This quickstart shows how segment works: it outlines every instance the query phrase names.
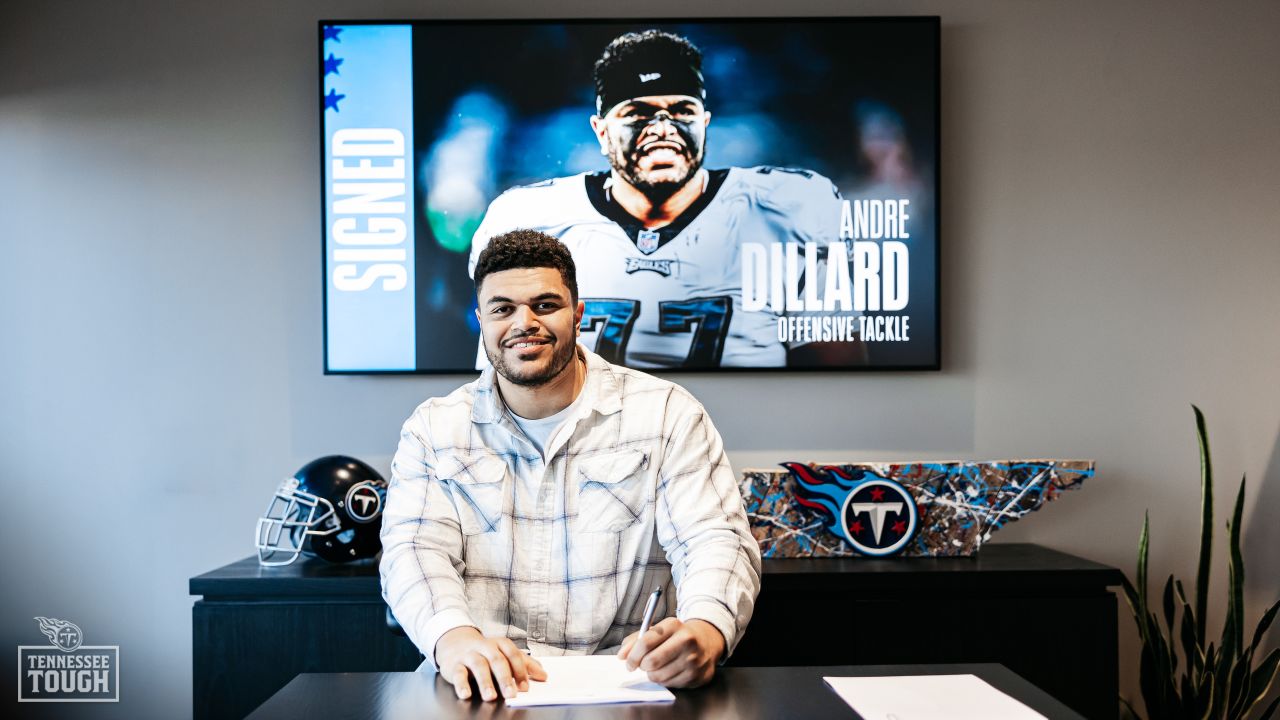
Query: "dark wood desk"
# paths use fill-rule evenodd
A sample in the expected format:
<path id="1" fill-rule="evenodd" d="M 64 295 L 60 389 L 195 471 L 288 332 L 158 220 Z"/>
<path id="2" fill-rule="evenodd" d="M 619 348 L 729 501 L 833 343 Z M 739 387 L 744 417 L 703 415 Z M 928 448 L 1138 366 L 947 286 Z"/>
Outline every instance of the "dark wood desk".
<path id="1" fill-rule="evenodd" d="M 1118 706 L 1117 601 L 1110 588 L 1121 583 L 1119 570 L 1032 544 L 992 544 L 974 558 L 916 559 L 804 559 L 767 561 L 754 617 L 730 663 L 734 667 L 946 663 L 1001 663 L 1090 719 L 1115 719 Z M 253 557 L 191 579 L 190 594 L 204 597 L 193 606 L 193 710 L 195 718 L 241 718 L 300 673 L 413 671 L 421 658 L 412 643 L 386 629 L 376 564 L 368 562 L 340 566 L 307 560 L 282 568 L 261 568 Z"/>
<path id="2" fill-rule="evenodd" d="M 825 676 L 859 676 L 973 673 L 1051 720 L 1082 720 L 1081 716 L 1016 674 L 999 664 L 963 664 L 957 665 L 782 667 L 723 667 L 709 686 L 693 690 L 677 690 L 674 703 L 621 705 L 557 706 L 508 709 L 500 701 L 458 700 L 449 684 L 432 673 L 301 674 L 250 715 L 248 720 L 313 720 L 323 718 L 386 720 L 476 718 L 487 720 L 553 718 L 560 720 L 656 720 L 718 718 L 742 720 L 792 718 L 860 718 L 821 678 Z"/>

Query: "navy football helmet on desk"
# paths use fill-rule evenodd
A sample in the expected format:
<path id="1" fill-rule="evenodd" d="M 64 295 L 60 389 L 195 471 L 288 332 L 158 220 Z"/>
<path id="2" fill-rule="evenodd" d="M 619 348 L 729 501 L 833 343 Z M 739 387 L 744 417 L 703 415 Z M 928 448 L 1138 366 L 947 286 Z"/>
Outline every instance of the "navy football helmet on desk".
<path id="1" fill-rule="evenodd" d="M 387 483 L 373 468 L 361 461 L 347 456 L 332 455 L 320 458 L 305 465 L 280 485 L 257 525 L 256 543 L 260 565 L 279 566 L 291 564 L 302 554 L 313 555 L 331 562 L 341 562 L 374 557 L 381 549 L 379 537 Z"/>

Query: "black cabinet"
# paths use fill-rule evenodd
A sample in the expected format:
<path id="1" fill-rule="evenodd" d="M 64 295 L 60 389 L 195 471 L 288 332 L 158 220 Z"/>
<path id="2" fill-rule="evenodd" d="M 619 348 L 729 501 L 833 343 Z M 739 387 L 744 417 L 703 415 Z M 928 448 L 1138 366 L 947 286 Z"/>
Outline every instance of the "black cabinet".
<path id="1" fill-rule="evenodd" d="M 1088 718 L 1114 720 L 1118 713 L 1117 598 L 1109 588 L 1120 585 L 1122 575 L 1117 569 L 1032 544 L 992 544 L 970 558 L 855 559 L 851 558 L 765 560 L 761 591 L 752 620 L 730 663 L 745 666 L 782 666 L 977 663 L 1001 663 Z"/>
<path id="2" fill-rule="evenodd" d="M 190 594 L 204 596 L 193 606 L 193 714 L 196 720 L 244 717 L 298 674 L 306 672 L 366 672 L 415 670 L 422 658 L 408 638 L 393 633 L 387 628 L 376 563 L 372 560 L 337 566 L 318 560 L 301 560 L 287 567 L 261 568 L 254 556 L 190 579 Z"/>
<path id="3" fill-rule="evenodd" d="M 1119 570 L 1035 545 L 995 543 L 973 558 L 913 559 L 813 559 L 767 560 L 755 615 L 730 664 L 738 666 L 796 666 L 911 663 L 1001 663 L 1089 718 L 1115 718 L 1118 703 L 1116 598 L 1109 588 L 1121 583 Z M 403 671 L 416 669 L 421 659 L 410 640 L 387 629 L 375 563 L 332 565 L 312 560 L 281 568 L 261 568 L 253 557 L 191 579 L 190 593 L 204 597 L 193 605 L 193 707 L 195 718 L 241 718 L 300 673 Z"/>

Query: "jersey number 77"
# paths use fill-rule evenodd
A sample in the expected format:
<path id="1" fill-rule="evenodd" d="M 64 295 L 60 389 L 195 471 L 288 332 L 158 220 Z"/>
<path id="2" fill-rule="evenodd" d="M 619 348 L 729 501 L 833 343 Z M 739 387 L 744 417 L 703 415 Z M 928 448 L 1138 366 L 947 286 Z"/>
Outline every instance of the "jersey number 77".
<path id="1" fill-rule="evenodd" d="M 658 328 L 661 333 L 691 333 L 691 344 L 685 360 L 678 367 L 716 367 L 720 365 L 732 313 L 733 304 L 731 296 L 714 296 L 658 302 Z M 641 301 L 631 299 L 583 298 L 584 310 L 580 328 L 584 332 L 600 331 L 594 351 L 610 363 L 623 364 L 634 327 L 643 310 Z"/>

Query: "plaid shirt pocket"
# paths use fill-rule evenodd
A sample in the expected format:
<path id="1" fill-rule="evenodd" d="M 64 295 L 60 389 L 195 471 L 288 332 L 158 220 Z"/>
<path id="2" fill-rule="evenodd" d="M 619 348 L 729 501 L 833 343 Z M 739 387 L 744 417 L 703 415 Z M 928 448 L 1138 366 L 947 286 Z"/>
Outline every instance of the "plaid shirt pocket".
<path id="1" fill-rule="evenodd" d="M 438 467 L 438 477 L 449 482 L 462 533 L 469 536 L 497 532 L 503 520 L 507 466 L 500 458 L 492 455 L 457 456 L 441 461 Z"/>
<path id="2" fill-rule="evenodd" d="M 579 483 L 575 529 L 579 532 L 620 532 L 640 521 L 646 507 L 652 498 L 653 489 L 647 473 L 642 472 L 648 465 L 648 457 L 638 450 L 626 450 L 582 459 L 577 464 Z"/>

